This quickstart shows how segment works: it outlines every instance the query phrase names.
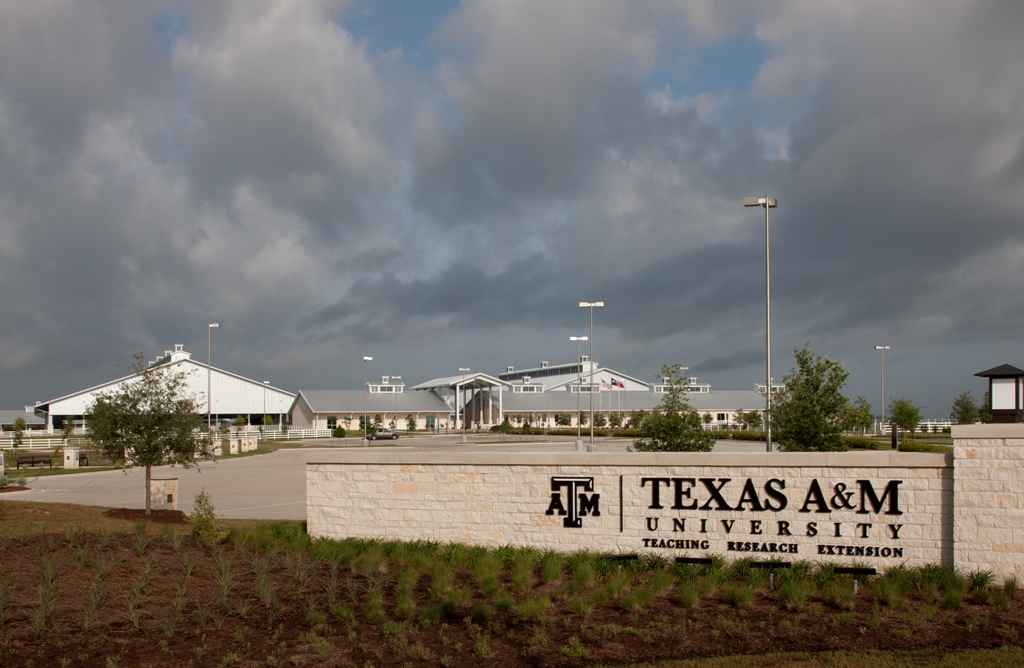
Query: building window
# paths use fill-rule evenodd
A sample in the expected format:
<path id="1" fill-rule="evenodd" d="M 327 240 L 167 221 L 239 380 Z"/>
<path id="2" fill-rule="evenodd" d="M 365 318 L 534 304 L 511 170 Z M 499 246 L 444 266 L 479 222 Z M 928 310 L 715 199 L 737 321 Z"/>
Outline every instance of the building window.
<path id="1" fill-rule="evenodd" d="M 727 417 L 727 413 L 718 413 L 717 416 L 717 420 L 721 422 L 722 422 L 726 421 Z"/>
<path id="2" fill-rule="evenodd" d="M 426 415 L 426 430 L 433 430 L 435 427 L 435 423 L 436 415 Z"/>

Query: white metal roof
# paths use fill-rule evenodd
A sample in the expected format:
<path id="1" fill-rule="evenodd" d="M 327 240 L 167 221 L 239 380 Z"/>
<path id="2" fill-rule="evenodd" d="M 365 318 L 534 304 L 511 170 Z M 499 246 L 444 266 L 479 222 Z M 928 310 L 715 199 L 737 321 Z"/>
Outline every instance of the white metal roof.
<path id="1" fill-rule="evenodd" d="M 455 389 L 458 385 L 464 388 L 474 388 L 478 389 L 497 386 L 510 387 L 511 383 L 481 372 L 463 374 L 429 380 L 408 389 L 415 390 L 435 390 L 443 388 Z"/>
<path id="2" fill-rule="evenodd" d="M 209 377 L 212 400 L 211 412 L 215 414 L 285 414 L 296 396 L 289 392 L 212 366 Z M 100 393 L 114 391 L 122 384 L 134 378 L 132 374 L 48 401 L 40 403 L 32 407 L 37 415 L 85 415 Z M 208 366 L 197 362 L 180 350 L 175 354 L 162 358 L 154 365 L 185 372 L 187 391 L 196 396 L 201 413 L 207 411 L 206 398 L 208 383 Z"/>

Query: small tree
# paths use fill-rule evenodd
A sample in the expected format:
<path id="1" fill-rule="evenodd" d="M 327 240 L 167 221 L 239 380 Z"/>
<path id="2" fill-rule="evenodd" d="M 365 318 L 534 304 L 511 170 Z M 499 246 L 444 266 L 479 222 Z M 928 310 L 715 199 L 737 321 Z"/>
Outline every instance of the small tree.
<path id="1" fill-rule="evenodd" d="M 621 413 L 617 412 L 612 414 L 609 418 L 609 423 L 611 427 L 617 429 L 621 427 L 623 422 L 623 417 Z"/>
<path id="2" fill-rule="evenodd" d="M 199 435 L 203 423 L 198 411 L 198 401 L 187 390 L 185 373 L 166 367 L 148 367 L 144 355 L 138 352 L 132 365 L 135 377 L 112 391 L 99 394 L 90 409 L 90 431 L 92 438 L 102 446 L 104 454 L 119 468 L 145 467 L 146 515 L 151 513 L 150 483 L 152 467 L 168 464 L 179 464 L 185 468 L 194 467 L 196 456 L 205 456 Z"/>
<path id="3" fill-rule="evenodd" d="M 706 452 L 712 449 L 716 439 L 712 433 L 702 428 L 700 414 L 688 404 L 684 390 L 684 379 L 681 365 L 663 365 L 661 377 L 667 387 L 660 405 L 653 410 L 643 421 L 641 429 L 642 437 L 634 441 L 634 448 L 639 451 L 695 451 Z"/>
<path id="4" fill-rule="evenodd" d="M 506 415 L 503 420 L 499 427 L 499 433 L 504 434 L 510 434 L 514 432 L 514 428 L 511 424 L 507 415 Z"/>
<path id="5" fill-rule="evenodd" d="M 863 434 L 874 425 L 874 417 L 873 408 L 865 396 L 861 395 L 852 403 L 848 405 L 844 416 L 843 423 L 844 428 L 851 431 L 860 430 Z"/>
<path id="6" fill-rule="evenodd" d="M 704 426 L 706 427 L 710 426 L 713 420 L 712 416 L 710 412 L 706 412 L 701 416 L 701 420 Z"/>
<path id="7" fill-rule="evenodd" d="M 73 434 L 74 430 L 74 423 L 73 419 L 65 418 L 62 423 L 61 430 L 62 440 L 64 445 L 67 445 L 69 440 Z"/>
<path id="8" fill-rule="evenodd" d="M 20 416 L 15 418 L 12 426 L 14 433 L 12 441 L 12 448 L 18 448 L 23 444 L 24 434 L 26 427 L 25 420 Z"/>
<path id="9" fill-rule="evenodd" d="M 235 429 L 235 434 L 236 438 L 239 437 L 241 428 L 245 426 L 247 422 L 246 418 L 242 415 L 237 415 L 233 422 Z"/>
<path id="10" fill-rule="evenodd" d="M 989 424 L 993 422 L 993 418 L 990 407 L 991 403 L 989 390 L 983 394 L 983 399 L 978 407 L 979 411 L 979 420 L 984 424 Z"/>
<path id="11" fill-rule="evenodd" d="M 975 404 L 969 390 L 965 390 L 955 397 L 951 408 L 950 421 L 954 424 L 962 425 L 965 424 L 973 424 L 979 421 L 980 417 L 980 412 L 979 407 Z"/>
<path id="12" fill-rule="evenodd" d="M 263 426 L 272 426 L 273 422 L 273 419 L 271 415 L 264 415 L 262 419 L 262 422 Z"/>
<path id="13" fill-rule="evenodd" d="M 916 406 L 910 399 L 902 398 L 892 398 L 889 408 L 890 422 L 898 428 L 910 433 L 914 432 L 921 421 L 921 411 L 923 407 Z"/>
<path id="14" fill-rule="evenodd" d="M 737 421 L 744 426 L 745 429 L 753 431 L 761 429 L 763 422 L 761 411 L 757 410 L 743 411 L 742 409 L 736 413 Z M 709 416 L 710 418 L 710 414 L 705 414 Z"/>
<path id="15" fill-rule="evenodd" d="M 607 425 L 607 421 L 605 415 L 599 412 L 595 414 L 594 420 L 594 424 L 595 428 L 602 428 Z"/>
<path id="16" fill-rule="evenodd" d="M 554 419 L 556 426 L 565 426 L 571 423 L 571 418 L 567 415 L 560 414 L 556 414 Z"/>
<path id="17" fill-rule="evenodd" d="M 227 422 L 222 421 L 219 422 L 217 431 L 220 438 L 227 438 L 230 434 L 230 428 Z"/>
<path id="18" fill-rule="evenodd" d="M 412 414 L 408 414 L 405 420 L 406 424 L 407 431 L 412 432 L 416 431 L 416 418 Z"/>
<path id="19" fill-rule="evenodd" d="M 381 414 L 376 414 L 373 419 L 372 424 L 374 429 L 381 428 L 383 424 L 383 419 Z"/>
<path id="20" fill-rule="evenodd" d="M 841 392 L 849 373 L 841 362 L 815 355 L 810 346 L 806 345 L 801 349 L 793 351 L 796 365 L 784 379 L 785 389 L 776 394 L 771 417 L 775 436 L 784 451 L 845 451 L 847 447 L 842 439 L 843 424 L 849 401 Z"/>
<path id="21" fill-rule="evenodd" d="M 589 417 L 588 414 L 584 412 L 580 412 L 578 416 L 578 424 L 581 426 L 587 426 Z"/>

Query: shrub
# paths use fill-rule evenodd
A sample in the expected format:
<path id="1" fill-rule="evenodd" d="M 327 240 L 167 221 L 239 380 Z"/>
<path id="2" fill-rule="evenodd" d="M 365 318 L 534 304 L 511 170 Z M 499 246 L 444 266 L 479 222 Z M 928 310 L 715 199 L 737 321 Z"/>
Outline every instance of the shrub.
<path id="1" fill-rule="evenodd" d="M 944 453 L 952 453 L 954 449 L 950 446 L 936 445 L 924 442 L 913 440 L 904 440 L 899 443 L 898 450 L 901 452 L 921 452 Z"/>
<path id="2" fill-rule="evenodd" d="M 843 436 L 842 439 L 846 446 L 849 448 L 876 450 L 880 449 L 883 445 L 883 443 L 868 438 Z"/>
<path id="3" fill-rule="evenodd" d="M 15 486 L 20 487 L 25 485 L 26 479 L 25 477 L 20 475 L 14 476 L 8 476 L 0 473 L 0 489 L 2 489 L 11 486 Z"/>
<path id="4" fill-rule="evenodd" d="M 786 582 L 779 587 L 778 592 L 778 598 L 787 611 L 802 610 L 806 600 L 806 588 L 801 582 Z"/>
<path id="5" fill-rule="evenodd" d="M 976 569 L 968 574 L 967 579 L 969 588 L 972 593 L 976 593 L 989 587 L 993 581 L 994 575 L 991 570 Z"/>
<path id="6" fill-rule="evenodd" d="M 725 595 L 725 602 L 736 608 L 745 608 L 751 606 L 754 600 L 754 595 L 751 589 L 745 586 L 735 586 L 726 590 Z"/>
<path id="7" fill-rule="evenodd" d="M 346 438 L 346 432 L 344 428 L 339 426 L 332 429 L 331 434 L 332 438 Z"/>
<path id="8" fill-rule="evenodd" d="M 216 518 L 215 510 L 208 494 L 203 490 L 194 498 L 193 511 L 189 518 L 192 528 L 192 535 L 201 546 L 208 547 L 221 543 L 227 536 L 229 532 L 225 531 L 218 531 L 215 524 Z"/>
<path id="9" fill-rule="evenodd" d="M 1015 576 L 1011 576 L 1005 579 L 1003 587 L 1006 593 L 1010 600 L 1014 600 L 1016 592 L 1018 588 L 1018 582 Z"/>
<path id="10" fill-rule="evenodd" d="M 694 586 L 690 584 L 684 584 L 679 587 L 679 600 L 683 607 L 688 610 L 698 605 L 699 599 L 697 592 Z"/>

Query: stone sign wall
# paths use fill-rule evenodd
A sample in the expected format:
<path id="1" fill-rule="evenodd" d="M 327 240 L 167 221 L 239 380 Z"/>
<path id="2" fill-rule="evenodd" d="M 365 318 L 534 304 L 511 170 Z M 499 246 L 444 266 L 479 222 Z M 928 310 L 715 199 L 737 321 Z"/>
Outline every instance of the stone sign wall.
<path id="1" fill-rule="evenodd" d="M 310 463 L 307 468 L 307 520 L 310 534 L 337 538 L 352 536 L 413 540 L 457 541 L 490 545 L 515 544 L 562 550 L 588 549 L 611 553 L 656 552 L 669 557 L 715 553 L 721 556 L 859 562 L 882 568 L 897 564 L 953 563 L 953 464 L 951 455 L 888 452 L 724 454 L 706 453 L 437 454 L 347 452 L 340 463 Z"/>
<path id="2" fill-rule="evenodd" d="M 1024 425 L 1016 424 L 953 426 L 954 445 L 954 559 L 957 567 L 965 571 L 978 569 L 990 570 L 1003 577 L 1011 575 L 1024 579 Z"/>

